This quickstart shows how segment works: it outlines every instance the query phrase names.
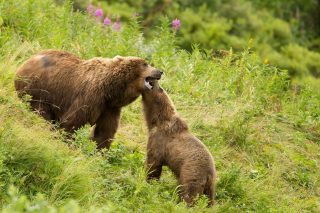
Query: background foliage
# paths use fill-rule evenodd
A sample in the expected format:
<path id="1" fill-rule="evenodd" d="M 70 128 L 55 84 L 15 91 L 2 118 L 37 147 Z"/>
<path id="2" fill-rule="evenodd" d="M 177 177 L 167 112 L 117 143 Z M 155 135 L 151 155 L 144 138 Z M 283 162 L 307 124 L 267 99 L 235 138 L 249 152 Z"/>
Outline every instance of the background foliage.
<path id="1" fill-rule="evenodd" d="M 310 45 L 317 34 L 316 28 L 310 29 L 301 25 L 304 21 L 288 25 L 294 17 L 285 16 L 273 5 L 258 1 L 254 3 L 235 1 L 210 1 L 204 6 L 202 1 L 182 1 L 177 7 L 177 2 L 165 1 L 170 5 L 166 11 L 169 18 L 153 18 L 149 25 L 145 23 L 149 14 L 134 19 L 131 14 L 140 8 L 139 12 L 147 11 L 158 1 L 117 1 L 102 5 L 114 20 L 121 14 L 122 29 L 118 31 L 96 22 L 95 18 L 84 12 L 76 12 L 76 7 L 82 9 L 88 3 L 79 1 L 76 5 L 66 2 L 56 4 L 53 0 L 0 0 L 0 205 L 3 212 L 299 212 L 320 212 L 320 184 L 319 180 L 320 148 L 320 82 L 309 74 L 319 72 L 316 65 L 309 69 L 309 64 L 317 62 L 316 46 Z M 18 66 L 33 54 L 48 48 L 65 49 L 85 59 L 97 56 L 110 57 L 117 55 L 134 55 L 145 57 L 157 67 L 164 70 L 166 75 L 160 82 L 168 92 L 181 116 L 185 118 L 194 134 L 202 140 L 215 158 L 218 175 L 216 198 L 217 202 L 213 208 L 206 208 L 206 200 L 202 196 L 194 208 L 187 209 L 184 203 L 178 202 L 176 181 L 170 171 L 165 170 L 160 182 L 146 183 L 143 167 L 147 134 L 143 118 L 140 100 L 124 108 L 118 133 L 110 150 L 102 153 L 96 152 L 95 144 L 88 139 L 90 127 L 86 126 L 76 132 L 74 141 L 67 139 L 62 131 L 30 111 L 30 107 L 16 96 L 13 84 L 14 74 Z M 283 63 L 301 68 L 287 71 L 273 66 L 261 58 L 262 44 Z M 171 17 L 182 19 L 181 31 L 173 32 L 170 25 Z M 293 26 L 308 31 L 314 30 L 314 37 L 294 33 Z M 188 35 L 206 42 L 193 46 L 190 50 Z M 231 47 L 235 50 L 222 55 L 214 53 L 211 49 L 227 49 Z M 194 22 L 206 27 L 187 33 Z M 252 20 L 260 20 L 260 27 L 254 27 Z M 213 37 L 207 37 L 200 34 L 212 32 Z M 288 73 L 302 76 L 293 79 Z M 209 12 L 215 7 L 220 8 L 215 13 Z M 303 20 L 308 20 L 308 12 L 303 16 Z M 283 1 L 274 1 L 281 5 Z"/>
<path id="2" fill-rule="evenodd" d="M 320 34 L 320 2 L 317 0 L 310 0 L 302 1 L 296 0 L 290 1 L 278 0 L 264 1 L 234 0 L 200 0 L 196 1 L 192 0 L 145 0 L 112 0 L 108 1 L 92 1 L 97 6 L 101 6 L 107 13 L 117 17 L 121 17 L 124 22 L 128 21 L 133 14 L 138 13 L 141 17 L 141 23 L 144 28 L 144 32 L 147 38 L 158 31 L 153 30 L 159 25 L 160 17 L 164 15 L 172 19 L 177 18 L 181 19 L 182 25 L 180 32 L 178 33 L 179 39 L 177 43 L 180 47 L 190 51 L 192 50 L 192 45 L 196 43 L 203 49 L 207 49 L 214 53 L 218 50 L 228 50 L 232 49 L 238 52 L 243 50 L 250 45 L 258 54 L 264 62 L 289 70 L 289 74 L 293 76 L 303 76 L 311 74 L 319 78 L 320 74 L 320 42 L 319 38 Z M 87 1 L 77 1 L 80 9 L 85 10 Z"/>

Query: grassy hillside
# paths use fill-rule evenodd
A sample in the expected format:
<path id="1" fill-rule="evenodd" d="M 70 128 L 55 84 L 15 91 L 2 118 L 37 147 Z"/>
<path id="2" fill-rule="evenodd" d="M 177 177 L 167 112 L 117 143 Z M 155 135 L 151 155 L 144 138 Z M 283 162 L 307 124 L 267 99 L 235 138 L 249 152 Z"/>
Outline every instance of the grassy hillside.
<path id="1" fill-rule="evenodd" d="M 144 40 L 137 20 L 132 20 L 119 32 L 101 26 L 85 14 L 72 12 L 70 4 L 55 6 L 52 0 L 0 0 L 0 121 L 0 205 L 3 212 L 173 212 L 320 212 L 320 169 L 320 94 L 317 81 L 308 79 L 296 82 L 289 80 L 287 72 L 262 63 L 250 49 L 238 54 L 230 54 L 221 58 L 215 58 L 196 48 L 190 53 L 175 47 L 175 35 L 171 32 L 168 20 L 164 19 L 148 43 Z M 203 141 L 214 156 L 218 173 L 217 192 L 217 204 L 211 208 L 206 208 L 206 199 L 201 197 L 194 208 L 187 209 L 184 203 L 178 203 L 177 183 L 170 171 L 165 170 L 160 182 L 146 183 L 143 167 L 147 137 L 147 133 L 143 118 L 140 100 L 125 108 L 122 114 L 120 127 L 115 140 L 110 150 L 102 153 L 96 152 L 94 143 L 88 140 L 90 127 L 86 126 L 77 132 L 74 141 L 66 139 L 63 132 L 29 110 L 29 106 L 17 98 L 13 85 L 14 73 L 18 66 L 31 55 L 48 48 L 68 50 L 85 59 L 96 56 L 111 57 L 118 55 L 134 55 L 148 58 L 155 66 L 164 70 L 166 74 L 161 82 L 175 104 L 179 113 L 186 119 L 193 133 Z"/>

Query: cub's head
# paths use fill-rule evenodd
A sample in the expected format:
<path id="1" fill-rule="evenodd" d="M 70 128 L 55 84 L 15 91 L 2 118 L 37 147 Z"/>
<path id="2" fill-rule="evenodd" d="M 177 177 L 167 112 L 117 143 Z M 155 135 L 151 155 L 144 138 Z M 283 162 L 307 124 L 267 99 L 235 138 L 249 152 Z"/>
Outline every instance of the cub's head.
<path id="1" fill-rule="evenodd" d="M 157 80 L 156 80 L 152 82 L 152 88 L 149 90 L 145 90 L 142 94 L 142 99 L 143 109 L 147 124 L 148 128 L 151 129 L 155 126 L 161 125 L 165 122 L 170 122 L 165 125 L 166 126 L 170 125 L 170 130 L 172 126 L 176 117 L 176 112 L 175 107 L 173 103 L 167 93 L 162 89 Z"/>
<path id="2" fill-rule="evenodd" d="M 142 92 L 143 100 L 153 102 L 154 100 L 162 98 L 164 95 L 164 97 L 167 96 L 166 92 L 163 90 L 159 84 L 158 80 L 154 80 L 150 82 L 149 83 L 150 86 L 147 87 L 150 88 L 145 90 Z"/>

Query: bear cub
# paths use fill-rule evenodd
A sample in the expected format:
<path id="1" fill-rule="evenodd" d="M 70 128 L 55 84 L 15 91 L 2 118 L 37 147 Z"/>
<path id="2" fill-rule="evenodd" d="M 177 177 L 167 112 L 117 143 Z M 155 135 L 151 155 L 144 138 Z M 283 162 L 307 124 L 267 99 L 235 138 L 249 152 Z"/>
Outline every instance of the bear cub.
<path id="1" fill-rule="evenodd" d="M 166 165 L 171 169 L 178 180 L 180 187 L 180 196 L 189 206 L 193 205 L 196 197 L 203 194 L 207 196 L 209 201 L 209 205 L 213 205 L 214 200 L 216 172 L 212 156 L 203 143 L 188 131 L 188 127 L 185 121 L 180 118 L 172 102 L 164 90 L 159 86 L 158 81 L 153 81 L 151 90 L 145 90 L 142 94 L 142 100 L 144 112 L 149 134 L 147 149 L 147 156 L 145 164 L 147 172 L 147 180 L 155 179 L 159 179 L 162 171 L 162 166 Z"/>

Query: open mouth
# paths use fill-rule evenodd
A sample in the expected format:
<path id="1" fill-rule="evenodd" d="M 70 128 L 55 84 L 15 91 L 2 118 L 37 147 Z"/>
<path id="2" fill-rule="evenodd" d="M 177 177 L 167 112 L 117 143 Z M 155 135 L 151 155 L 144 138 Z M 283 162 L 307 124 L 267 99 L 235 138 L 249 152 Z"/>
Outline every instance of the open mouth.
<path id="1" fill-rule="evenodd" d="M 160 80 L 162 76 L 163 72 L 159 70 L 154 70 L 150 76 L 146 77 L 144 81 L 145 87 L 149 89 L 150 91 L 154 86 L 156 81 Z"/>
<path id="2" fill-rule="evenodd" d="M 147 88 L 151 90 L 153 88 L 155 81 L 160 80 L 161 77 L 147 77 L 146 79 L 145 77 L 145 82 L 144 83 Z"/>

